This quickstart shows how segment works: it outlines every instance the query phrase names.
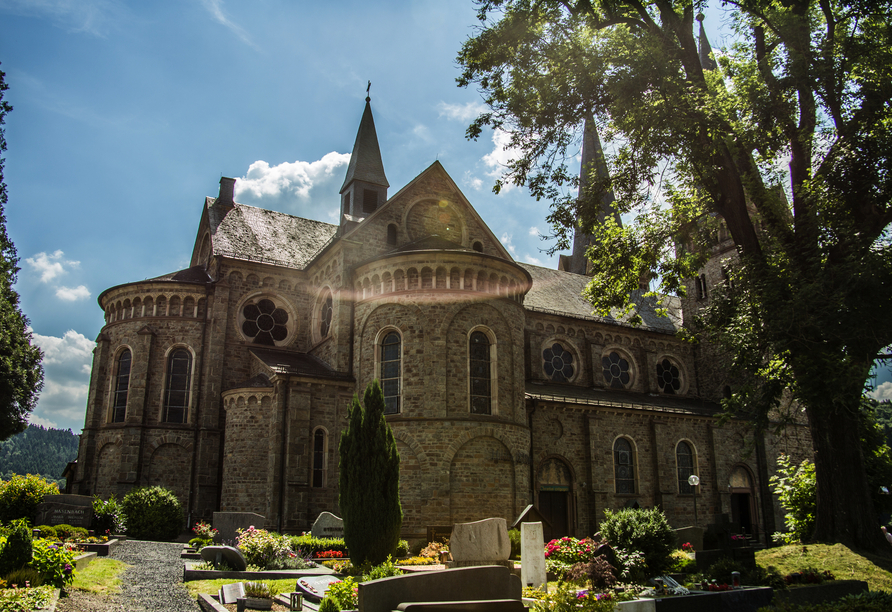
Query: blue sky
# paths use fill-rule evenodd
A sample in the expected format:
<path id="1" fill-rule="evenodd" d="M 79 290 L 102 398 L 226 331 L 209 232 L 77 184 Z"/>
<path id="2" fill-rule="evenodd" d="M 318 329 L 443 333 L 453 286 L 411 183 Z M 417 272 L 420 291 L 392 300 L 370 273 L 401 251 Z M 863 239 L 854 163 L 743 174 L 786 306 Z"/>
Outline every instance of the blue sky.
<path id="1" fill-rule="evenodd" d="M 22 261 L 17 287 L 37 341 L 45 352 L 46 384 L 31 422 L 79 431 L 82 427 L 94 341 L 104 322 L 95 298 L 107 287 L 167 273 L 188 266 L 205 195 L 216 195 L 220 176 L 237 177 L 237 201 L 323 221 L 336 222 L 338 194 L 363 108 L 366 84 L 371 79 L 372 108 L 392 194 L 438 158 L 515 259 L 556 268 L 556 260 L 542 252 L 548 206 L 515 187 L 495 197 L 490 188 L 507 155 L 499 138 L 488 132 L 476 143 L 464 139 L 465 126 L 482 107 L 478 92 L 455 87 L 457 51 L 477 23 L 472 0 L 411 0 L 313 2 L 277 0 L 193 0 L 137 2 L 114 0 L 0 0 L 0 66 L 10 87 L 5 97 L 15 108 L 6 121 L 7 228 Z M 709 12 L 706 21 L 714 47 L 722 43 L 717 12 Z M 881 390 L 892 397 L 892 377 L 884 371 Z"/>

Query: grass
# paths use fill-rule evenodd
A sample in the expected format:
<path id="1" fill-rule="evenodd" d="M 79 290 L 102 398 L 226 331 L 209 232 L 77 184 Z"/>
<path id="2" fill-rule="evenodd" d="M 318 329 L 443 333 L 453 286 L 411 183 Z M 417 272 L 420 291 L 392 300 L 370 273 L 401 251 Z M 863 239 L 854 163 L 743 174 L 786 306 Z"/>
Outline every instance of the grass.
<path id="1" fill-rule="evenodd" d="M 87 565 L 84 570 L 76 572 L 74 581 L 70 588 L 97 594 L 111 594 L 120 592 L 120 575 L 130 566 L 118 560 L 107 558 L 97 558 Z"/>
<path id="2" fill-rule="evenodd" d="M 186 586 L 191 596 L 196 598 L 199 593 L 216 595 L 221 587 L 226 584 L 253 581 L 244 579 L 216 579 L 212 580 L 200 580 L 187 582 Z M 262 580 L 262 582 L 268 583 L 273 591 L 279 593 L 286 593 L 294 591 L 296 584 L 296 578 L 288 578 L 290 579 L 266 580 Z"/>
<path id="3" fill-rule="evenodd" d="M 763 567 L 774 566 L 783 575 L 810 567 L 831 571 L 837 580 L 863 580 L 867 582 L 871 591 L 881 591 L 892 592 L 892 557 L 857 553 L 842 544 L 810 544 L 805 546 L 801 545 L 790 545 L 756 552 L 756 562 Z"/>

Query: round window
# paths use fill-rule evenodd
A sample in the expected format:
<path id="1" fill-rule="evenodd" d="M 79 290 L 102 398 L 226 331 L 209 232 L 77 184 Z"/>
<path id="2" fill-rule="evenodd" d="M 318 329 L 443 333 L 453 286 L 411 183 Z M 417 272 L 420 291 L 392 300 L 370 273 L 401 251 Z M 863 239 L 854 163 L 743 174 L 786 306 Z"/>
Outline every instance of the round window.
<path id="1" fill-rule="evenodd" d="M 627 387 L 631 380 L 630 371 L 630 363 L 614 350 L 602 358 L 603 373 L 605 381 L 610 388 L 623 389 Z"/>
<path id="2" fill-rule="evenodd" d="M 674 394 L 680 390 L 681 386 L 680 373 L 677 366 L 667 359 L 664 359 L 656 364 L 656 370 L 658 386 L 663 393 Z"/>
<path id="3" fill-rule="evenodd" d="M 555 343 L 550 348 L 546 348 L 543 352 L 543 367 L 546 375 L 554 381 L 561 382 L 569 381 L 573 377 L 575 370 L 572 354 L 565 349 L 560 343 Z"/>
<path id="4" fill-rule="evenodd" d="M 250 302 L 244 305 L 242 312 L 244 320 L 242 324 L 242 331 L 246 337 L 250 338 L 254 343 L 273 346 L 278 342 L 285 340 L 288 335 L 289 314 L 282 308 L 278 307 L 271 299 L 263 298 L 254 302 Z"/>

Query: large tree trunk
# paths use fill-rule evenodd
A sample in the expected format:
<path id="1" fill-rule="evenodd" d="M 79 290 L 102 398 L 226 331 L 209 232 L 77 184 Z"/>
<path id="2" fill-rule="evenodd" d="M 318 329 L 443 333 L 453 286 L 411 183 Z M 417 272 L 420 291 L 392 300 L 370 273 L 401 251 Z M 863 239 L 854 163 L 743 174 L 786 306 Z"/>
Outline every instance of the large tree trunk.
<path id="1" fill-rule="evenodd" d="M 888 546 L 884 542 L 869 490 L 862 452 L 859 431 L 859 395 L 851 406 L 832 405 L 814 406 L 807 410 L 813 443 L 817 486 L 817 503 L 814 539 L 818 541 L 837 542 L 862 550 L 879 550 L 881 546 Z"/>

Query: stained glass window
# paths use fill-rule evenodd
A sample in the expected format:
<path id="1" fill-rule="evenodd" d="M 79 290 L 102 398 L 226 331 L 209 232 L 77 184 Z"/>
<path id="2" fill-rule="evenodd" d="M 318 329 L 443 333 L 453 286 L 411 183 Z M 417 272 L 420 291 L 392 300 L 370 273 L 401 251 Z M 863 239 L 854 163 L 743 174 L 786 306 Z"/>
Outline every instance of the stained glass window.
<path id="1" fill-rule="evenodd" d="M 470 379 L 471 413 L 488 415 L 492 413 L 491 403 L 491 378 L 490 345 L 489 338 L 482 332 L 476 331 L 471 334 L 469 350 L 470 366 Z"/>
<path id="2" fill-rule="evenodd" d="M 129 379 L 131 368 L 132 355 L 130 350 L 124 350 L 118 358 L 115 388 L 113 399 L 112 422 L 124 422 L 126 417 L 126 410 L 129 387 Z"/>
<path id="3" fill-rule="evenodd" d="M 674 394 L 678 392 L 681 387 L 680 374 L 678 367 L 666 358 L 656 364 L 657 383 L 660 389 L 663 393 Z"/>
<path id="4" fill-rule="evenodd" d="M 629 371 L 631 366 L 628 361 L 614 351 L 602 358 L 603 373 L 605 381 L 610 388 L 623 389 L 629 385 L 631 378 Z"/>
<path id="5" fill-rule="evenodd" d="M 572 354 L 565 349 L 560 343 L 556 343 L 543 351 L 543 367 L 546 375 L 554 381 L 561 382 L 565 382 L 573 378 L 575 370 Z"/>
<path id="6" fill-rule="evenodd" d="M 254 343 L 273 346 L 278 342 L 285 340 L 288 334 L 287 324 L 290 316 L 284 309 L 277 307 L 273 301 L 265 297 L 255 303 L 249 303 L 244 306 L 242 313 L 245 319 L 242 325 L 242 330 L 246 337 L 252 338 Z"/>
<path id="7" fill-rule="evenodd" d="M 190 388 L 192 357 L 190 352 L 182 348 L 174 351 L 170 356 L 168 361 L 167 378 L 164 407 L 165 407 L 164 422 L 175 423 L 186 423 Z"/>
<path id="8" fill-rule="evenodd" d="M 692 486 L 688 483 L 688 478 L 695 473 L 694 466 L 694 455 L 691 447 L 687 442 L 681 441 L 678 445 L 676 451 L 678 479 L 678 489 L 680 494 L 693 494 L 694 490 Z"/>
<path id="9" fill-rule="evenodd" d="M 381 347 L 381 368 L 380 377 L 385 403 L 385 414 L 396 414 L 400 412 L 401 372 L 401 338 L 397 332 L 389 332 L 384 337 Z"/>
<path id="10" fill-rule="evenodd" d="M 626 438 L 618 438 L 614 444 L 615 484 L 616 493 L 621 494 L 635 494 L 635 478 L 632 445 Z"/>

